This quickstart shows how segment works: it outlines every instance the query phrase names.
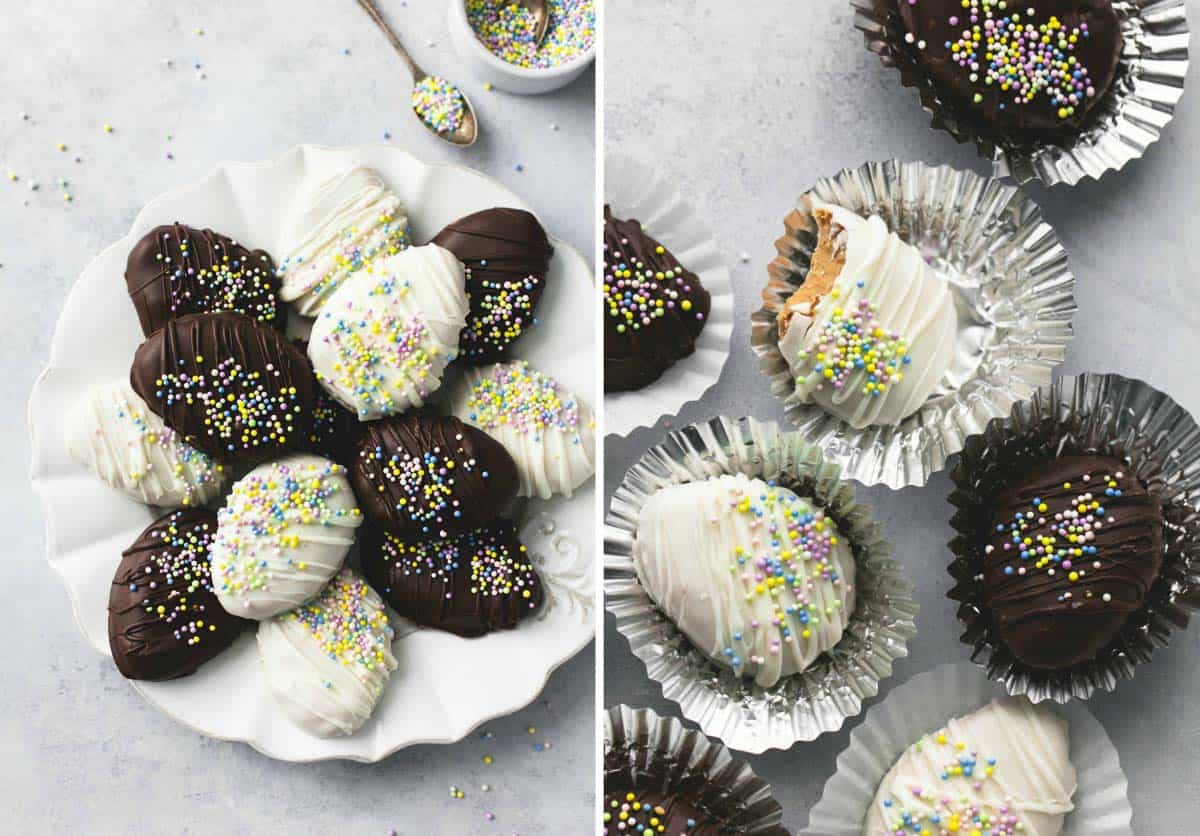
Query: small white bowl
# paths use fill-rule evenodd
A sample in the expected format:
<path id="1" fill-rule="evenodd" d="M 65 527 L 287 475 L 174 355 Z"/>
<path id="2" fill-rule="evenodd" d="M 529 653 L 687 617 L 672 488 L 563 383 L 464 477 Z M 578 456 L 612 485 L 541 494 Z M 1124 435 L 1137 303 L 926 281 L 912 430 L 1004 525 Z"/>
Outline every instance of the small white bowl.
<path id="1" fill-rule="evenodd" d="M 451 37 L 458 55 L 472 76 L 505 91 L 518 94 L 541 94 L 561 88 L 581 75 L 594 60 L 596 45 L 595 40 L 587 51 L 568 63 L 545 69 L 531 69 L 510 64 L 492 53 L 478 38 L 468 20 L 464 0 L 453 0 L 448 4 Z"/>

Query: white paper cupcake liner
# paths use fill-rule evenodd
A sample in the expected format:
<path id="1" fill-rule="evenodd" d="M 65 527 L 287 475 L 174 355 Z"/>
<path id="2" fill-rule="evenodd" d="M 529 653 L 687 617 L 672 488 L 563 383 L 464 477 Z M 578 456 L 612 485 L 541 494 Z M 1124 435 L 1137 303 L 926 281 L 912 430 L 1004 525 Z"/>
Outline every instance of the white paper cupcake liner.
<path id="1" fill-rule="evenodd" d="M 840 471 L 798 433 L 781 433 L 774 422 L 720 417 L 673 432 L 634 463 L 613 495 L 605 527 L 605 606 L 615 616 L 618 630 L 629 640 L 633 653 L 645 663 L 649 677 L 661 684 L 665 698 L 678 702 L 682 715 L 735 750 L 757 753 L 773 748 L 783 749 L 840 728 L 846 719 L 860 712 L 864 700 L 878 693 L 880 680 L 890 675 L 895 660 L 907 655 L 907 643 L 916 633 L 914 621 L 918 608 L 900 566 L 891 559 L 891 546 Z M 854 612 L 841 641 L 806 670 L 765 689 L 714 662 L 661 613 L 638 580 L 632 558 L 640 510 L 650 495 L 668 486 L 739 472 L 779 483 L 815 501 L 835 521 L 852 547 L 856 566 L 856 598 Z"/>
<path id="2" fill-rule="evenodd" d="M 931 127 L 947 132 L 960 142 L 973 142 L 982 156 L 992 161 L 995 177 L 1010 176 L 1021 184 L 1035 179 L 1047 185 L 1073 185 L 1088 177 L 1097 178 L 1142 156 L 1170 121 L 1182 93 L 1188 67 L 1189 31 L 1184 0 L 1114 0 L 1113 5 L 1121 21 L 1124 46 L 1113 84 L 1090 115 L 1084 130 L 1068 141 L 1018 146 L 981 135 L 970 119 L 961 118 L 957 108 L 944 100 L 937 87 L 917 62 L 915 47 L 904 42 L 905 29 L 896 10 L 896 0 L 851 0 L 856 28 L 862 30 L 867 48 L 878 55 L 884 66 L 898 69 L 903 86 L 917 88 L 922 106 L 932 117 Z"/>
<path id="3" fill-rule="evenodd" d="M 826 784 L 820 801 L 810 810 L 808 836 L 861 836 L 865 815 L 885 774 L 909 746 L 954 718 L 973 712 L 1003 693 L 1000 688 L 984 679 L 970 663 L 954 663 L 918 675 L 891 691 L 886 698 L 869 710 L 863 723 L 851 732 L 849 744 L 837 759 L 837 770 Z M 1069 756 L 1077 771 L 1077 790 L 1072 799 L 1076 808 L 1065 818 L 1062 836 L 1131 836 L 1132 809 L 1128 799 L 1128 785 L 1116 751 L 1104 728 L 1081 703 L 1056 708 L 1069 723 Z"/>
<path id="4" fill-rule="evenodd" d="M 728 358 L 733 327 L 733 290 L 727 264 L 711 232 L 690 206 L 681 200 L 674 185 L 662 174 L 647 164 L 621 153 L 608 153 L 605 158 L 605 201 L 619 219 L 638 219 L 647 233 L 664 245 L 685 268 L 695 273 L 712 298 L 709 318 L 696 341 L 694 354 L 680 360 L 665 371 L 659 379 L 639 390 L 605 393 L 605 430 L 608 435 L 625 436 L 640 426 L 652 426 L 661 416 L 677 414 L 685 404 L 698 400 L 717 382 Z"/>
<path id="5" fill-rule="evenodd" d="M 1149 661 L 1155 648 L 1167 646 L 1172 631 L 1186 629 L 1190 612 L 1200 608 L 1200 430 L 1194 418 L 1173 400 L 1142 381 L 1111 374 L 1086 374 L 1064 377 L 1013 408 L 1010 415 L 992 421 L 983 434 L 969 439 L 951 476 L 956 486 L 948 501 L 957 509 L 950 523 L 958 534 L 949 544 L 955 558 L 948 568 L 956 583 L 947 595 L 959 603 L 958 616 L 966 628 L 960 639 L 973 647 L 972 658 L 1012 694 L 1023 694 L 1033 701 L 1087 699 L 1098 691 L 1112 691 L 1120 681 L 1133 678 L 1136 666 Z M 1022 467 L 1067 453 L 1096 452 L 1128 460 L 1132 471 L 1163 504 L 1165 527 L 1163 562 L 1159 578 L 1151 587 L 1141 610 L 1132 614 L 1117 637 L 1095 659 L 1062 671 L 1038 670 L 1019 662 L 1004 645 L 993 623 L 979 576 L 982 571 L 984 539 L 989 532 L 991 498 L 1008 484 Z"/>
<path id="6" fill-rule="evenodd" d="M 1011 185 L 948 167 L 893 160 L 867 163 L 817 182 L 784 221 L 786 234 L 775 243 L 778 254 L 769 267 L 769 283 L 762 291 L 763 307 L 752 315 L 751 343 L 774 394 L 783 401 L 788 419 L 843 469 L 843 475 L 869 485 L 881 483 L 895 489 L 924 483 L 961 449 L 966 436 L 981 432 L 990 419 L 1007 414 L 1014 403 L 1050 382 L 1052 370 L 1064 360 L 1075 311 L 1074 282 L 1063 246 L 1037 206 Z M 877 213 L 902 239 L 918 248 L 951 285 L 959 324 L 954 360 L 939 385 L 922 407 L 897 425 L 855 429 L 816 404 L 800 402 L 793 375 L 779 347 L 778 316 L 806 276 L 819 233 L 812 211 L 813 199 L 837 204 L 866 216 Z"/>
<path id="7" fill-rule="evenodd" d="M 624 786 L 667 793 L 685 792 L 701 801 L 706 808 L 726 818 L 739 836 L 789 836 L 782 824 L 783 809 L 772 795 L 770 786 L 755 774 L 749 765 L 734 758 L 726 747 L 695 730 L 687 728 L 677 718 L 660 716 L 650 709 L 618 705 L 609 708 L 603 717 L 605 785 L 617 782 Z"/>

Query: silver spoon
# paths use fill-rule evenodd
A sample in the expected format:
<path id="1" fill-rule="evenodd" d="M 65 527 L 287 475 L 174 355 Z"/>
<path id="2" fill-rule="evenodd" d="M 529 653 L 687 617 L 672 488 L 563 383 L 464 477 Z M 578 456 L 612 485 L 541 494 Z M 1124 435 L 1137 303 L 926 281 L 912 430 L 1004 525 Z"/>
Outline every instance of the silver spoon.
<path id="1" fill-rule="evenodd" d="M 478 137 L 478 122 L 472 105 L 464 92 L 455 85 L 452 85 L 462 98 L 463 112 L 457 128 L 452 131 L 440 131 L 427 121 L 417 107 L 416 101 L 411 102 L 413 111 L 422 125 L 433 134 L 444 141 L 459 147 L 470 147 Z M 393 47 L 410 70 L 413 80 L 414 87 L 427 78 L 436 78 L 423 71 L 416 63 L 387 23 L 373 0 L 358 0 L 359 4 L 383 32 Z"/>
<path id="2" fill-rule="evenodd" d="M 535 21 L 534 41 L 536 45 L 540 47 L 547 33 L 550 20 L 549 10 L 547 0 L 519 0 L 520 4 L 532 15 Z"/>

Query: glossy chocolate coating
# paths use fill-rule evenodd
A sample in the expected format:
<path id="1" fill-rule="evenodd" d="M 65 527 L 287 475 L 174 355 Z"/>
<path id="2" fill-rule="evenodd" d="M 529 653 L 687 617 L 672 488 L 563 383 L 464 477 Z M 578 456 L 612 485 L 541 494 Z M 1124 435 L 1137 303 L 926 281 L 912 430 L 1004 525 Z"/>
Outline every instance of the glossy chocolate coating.
<path id="1" fill-rule="evenodd" d="M 385 600 L 403 616 L 418 623 L 471 638 L 497 630 L 512 628 L 538 610 L 544 598 L 543 586 L 511 521 L 499 519 L 461 536 L 436 540 L 406 542 L 372 525 L 364 533 L 361 557 L 364 574 Z"/>
<path id="2" fill-rule="evenodd" d="M 977 123 L 982 133 L 1022 144 L 1041 139 L 1050 140 L 1077 132 L 1084 126 L 1088 112 L 1102 99 L 1115 76 L 1123 44 L 1119 20 L 1110 0 L 1010 0 L 1005 10 L 993 9 L 993 22 L 1018 14 L 1021 18 L 1017 25 L 1039 27 L 1055 17 L 1064 25 L 1056 34 L 1067 33 L 1086 22 L 1089 36 L 1077 38 L 1065 54 L 1074 56 L 1090 77 L 1095 96 L 1084 97 L 1070 117 L 1062 118 L 1058 112 L 1061 105 L 1044 92 L 1038 92 L 1030 102 L 1015 102 L 1015 90 L 1003 91 L 999 83 L 985 84 L 987 63 L 985 55 L 975 81 L 971 80 L 972 69 L 954 62 L 953 44 L 974 25 L 987 26 L 980 4 L 977 24 L 970 20 L 971 8 L 964 9 L 961 0 L 895 0 L 904 29 L 913 37 L 909 49 L 951 106 L 956 107 L 956 115 Z M 924 40 L 924 49 L 915 45 Z"/>
<path id="3" fill-rule="evenodd" d="M 273 457 L 286 448 L 301 449 L 311 430 L 315 381 L 307 358 L 276 329 L 260 325 L 249 316 L 229 312 L 216 314 L 193 314 L 169 321 L 163 328 L 148 338 L 136 351 L 130 373 L 131 386 L 166 424 L 184 437 L 188 443 L 219 460 L 257 462 Z"/>
<path id="4" fill-rule="evenodd" d="M 616 219 L 606 205 L 604 228 L 605 333 L 605 391 L 637 390 L 658 379 L 668 367 L 693 353 L 696 339 L 707 321 L 712 299 L 695 274 L 683 268 L 668 250 L 644 232 L 639 221 Z M 609 301 L 626 291 L 645 298 L 647 308 L 663 312 L 646 322 L 627 320 Z M 618 289 L 620 281 L 638 283 L 638 289 Z M 656 279 L 655 275 L 674 272 L 674 278 Z M 630 271 L 630 277 L 616 275 Z M 638 276 L 649 276 L 644 282 Z"/>
<path id="5" fill-rule="evenodd" d="M 350 475 L 364 516 L 402 539 L 413 541 L 464 534 L 499 516 L 503 508 L 515 497 L 519 484 L 515 463 L 502 445 L 483 432 L 452 417 L 419 412 L 367 423 Z"/>
<path id="6" fill-rule="evenodd" d="M 349 468 L 357 456 L 357 446 L 363 434 L 365 425 L 356 414 L 341 404 L 318 383 L 314 388 L 312 424 L 303 449 L 332 460 Z M 307 342 L 301 339 L 294 342 L 307 359 Z"/>
<path id="7" fill-rule="evenodd" d="M 455 255 L 467 268 L 466 287 L 469 304 L 466 326 L 460 337 L 460 361 L 476 364 L 490 363 L 503 359 L 512 343 L 533 325 L 534 312 L 543 292 L 553 250 L 543 228 L 534 216 L 526 211 L 508 208 L 492 208 L 466 216 L 446 226 L 432 241 Z"/>
<path id="8" fill-rule="evenodd" d="M 284 329 L 286 307 L 278 299 L 279 282 L 271 256 L 263 250 L 250 251 L 228 237 L 209 229 L 198 229 L 177 223 L 158 226 L 142 237 L 129 253 L 125 275 L 128 291 L 137 311 L 144 335 L 151 335 L 172 319 L 189 314 L 230 311 L 247 314 L 264 324 Z"/>
<path id="9" fill-rule="evenodd" d="M 186 509 L 170 512 L 152 523 L 124 553 L 115 573 L 110 591 L 108 610 L 109 643 L 116 666 L 126 678 L 140 680 L 165 680 L 186 676 L 230 646 L 249 622 L 225 613 L 212 590 L 208 549 L 217 526 L 216 513 L 200 509 Z"/>
<path id="10" fill-rule="evenodd" d="M 686 794 L 674 794 L 646 789 L 613 789 L 606 780 L 604 805 L 602 815 L 602 833 L 606 836 L 624 836 L 624 834 L 641 833 L 633 822 L 648 827 L 644 832 L 675 836 L 730 836 L 747 831 L 701 809 L 693 798 Z M 649 828 L 649 819 L 656 817 L 663 830 Z M 628 818 L 621 819 L 623 805 L 628 805 Z M 623 823 L 626 827 L 618 828 Z"/>
<path id="11" fill-rule="evenodd" d="M 1002 640 L 1018 660 L 1034 668 L 1060 670 L 1092 659 L 1115 638 L 1131 614 L 1141 607 L 1160 570 L 1164 545 L 1162 506 L 1118 459 L 1092 455 L 1064 456 L 1040 466 L 996 497 L 984 565 L 984 591 Z M 1059 554 L 1059 562 L 1036 553 L 1046 537 L 1054 537 L 1053 550 L 1075 547 L 1096 551 L 1078 556 Z M 1083 528 L 1100 522 L 1092 537 L 1070 542 L 1071 531 L 1054 531 L 1054 526 L 1073 525 Z M 1016 543 L 1012 526 L 1018 513 L 1029 515 Z M 1024 559 L 1020 545 L 1029 538 Z M 1064 521 L 1055 520 L 1060 513 L 1068 516 Z M 1093 500 L 1079 499 L 1089 492 Z M 1101 509 L 1089 508 L 1094 500 Z M 1081 501 L 1086 513 L 1078 513 Z"/>

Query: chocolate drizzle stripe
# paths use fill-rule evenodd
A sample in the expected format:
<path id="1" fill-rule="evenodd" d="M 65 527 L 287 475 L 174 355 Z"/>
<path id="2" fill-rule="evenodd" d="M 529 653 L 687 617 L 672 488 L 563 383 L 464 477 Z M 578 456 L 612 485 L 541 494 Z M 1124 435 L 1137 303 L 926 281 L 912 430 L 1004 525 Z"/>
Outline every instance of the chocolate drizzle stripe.
<path id="1" fill-rule="evenodd" d="M 287 312 L 278 299 L 278 281 L 273 260 L 264 250 L 249 250 L 232 239 L 210 229 L 199 229 L 176 223 L 154 228 L 139 240 L 128 256 L 125 275 L 127 289 L 137 311 L 144 333 L 148 336 L 176 317 L 189 314 L 230 310 L 247 314 L 266 324 L 283 329 Z M 240 275 L 241 286 L 225 287 L 221 281 L 230 278 L 235 271 Z"/>
<path id="2" fill-rule="evenodd" d="M 711 307 L 711 298 L 696 275 L 681 265 L 671 252 L 646 233 L 639 221 L 617 219 L 605 205 L 604 224 L 604 279 L 606 287 L 604 305 L 605 391 L 620 391 L 640 389 L 658 379 L 666 369 L 694 352 L 696 339 L 706 324 Z M 637 309 L 638 316 L 657 311 L 647 322 L 627 320 L 624 316 L 612 316 L 610 301 L 620 304 L 626 292 L 634 292 L 645 297 L 647 310 Z M 626 278 L 615 277 L 614 272 L 623 268 L 633 274 Z M 653 278 L 671 271 L 679 281 Z M 635 284 L 623 289 L 617 286 L 622 282 Z"/>
<path id="3" fill-rule="evenodd" d="M 108 625 L 109 641 L 115 664 L 126 678 L 145 680 L 164 680 L 186 676 L 227 648 L 249 623 L 224 612 L 212 590 L 208 548 L 217 527 L 216 514 L 199 508 L 170 512 L 147 527 L 123 554 L 110 587 Z"/>
<path id="4" fill-rule="evenodd" d="M 1141 608 L 1160 570 L 1164 545 L 1162 504 L 1117 459 L 1095 456 L 1066 456 L 1043 465 L 997 497 L 992 515 L 982 579 L 1002 637 L 1020 660 L 1039 668 L 1061 669 L 1093 658 L 1119 632 L 1127 617 Z M 1080 501 L 1088 493 L 1093 499 Z"/>
<path id="5" fill-rule="evenodd" d="M 268 458 L 286 447 L 301 447 L 310 433 L 314 382 L 307 358 L 278 331 L 262 326 L 246 315 L 227 313 L 193 314 L 171 321 L 137 348 L 130 374 L 131 386 L 163 420 L 193 446 L 222 461 L 243 458 L 253 462 Z M 239 365 L 244 376 L 232 385 L 223 385 L 224 378 L 210 373 L 223 363 Z M 242 416 L 237 407 L 246 394 L 258 396 L 260 413 Z M 183 388 L 175 379 L 180 375 L 202 375 L 204 388 Z M 222 428 L 204 422 L 218 417 L 214 412 L 232 416 L 226 426 L 228 437 L 221 437 Z M 271 421 L 282 421 L 285 444 L 269 437 L 273 431 Z M 253 429 L 259 434 L 249 444 L 241 441 L 242 433 Z M 190 404 L 185 394 L 204 391 L 208 402 L 196 396 Z M 251 383 L 248 374 L 260 372 L 259 380 Z M 216 404 L 233 404 L 217 411 Z M 270 404 L 262 403 L 261 396 L 271 399 Z M 295 395 L 283 391 L 296 387 Z M 198 367 L 196 357 L 204 358 Z"/>

